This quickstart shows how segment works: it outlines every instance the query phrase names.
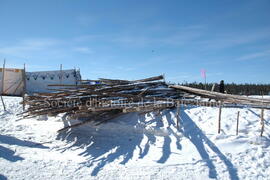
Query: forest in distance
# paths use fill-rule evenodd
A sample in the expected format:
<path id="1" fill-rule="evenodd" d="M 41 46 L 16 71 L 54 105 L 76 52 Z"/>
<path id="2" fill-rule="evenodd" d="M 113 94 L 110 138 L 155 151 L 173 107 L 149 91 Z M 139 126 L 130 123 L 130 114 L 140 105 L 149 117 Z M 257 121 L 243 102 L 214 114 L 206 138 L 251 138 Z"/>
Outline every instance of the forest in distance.
<path id="1" fill-rule="evenodd" d="M 270 84 L 259 84 L 247 83 L 243 84 L 229 83 L 225 83 L 224 86 L 225 92 L 229 94 L 244 95 L 270 95 Z M 207 83 L 206 84 L 199 82 L 194 82 L 190 83 L 186 82 L 185 83 L 179 84 L 177 85 L 181 85 L 196 88 L 201 89 L 205 89 L 211 91 L 212 89 L 216 92 L 219 92 L 219 83 Z M 214 89 L 213 88 L 214 85 Z"/>

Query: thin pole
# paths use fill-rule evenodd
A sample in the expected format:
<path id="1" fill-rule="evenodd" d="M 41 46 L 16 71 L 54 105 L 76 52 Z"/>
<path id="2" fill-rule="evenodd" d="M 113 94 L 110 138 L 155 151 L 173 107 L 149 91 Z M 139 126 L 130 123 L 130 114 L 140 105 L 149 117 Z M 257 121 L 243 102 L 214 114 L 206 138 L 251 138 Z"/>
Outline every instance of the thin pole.
<path id="1" fill-rule="evenodd" d="M 25 101 L 26 87 L 26 66 L 24 62 L 23 78 L 23 83 L 24 81 L 23 86 L 23 110 L 25 110 Z"/>
<path id="2" fill-rule="evenodd" d="M 214 83 L 211 89 L 212 93 L 214 91 L 215 87 L 216 84 Z"/>
<path id="3" fill-rule="evenodd" d="M 220 104 L 219 108 L 219 112 L 218 123 L 218 134 L 220 134 L 221 128 L 221 117 L 222 107 Z"/>
<path id="4" fill-rule="evenodd" d="M 205 73 L 205 79 L 204 77 L 205 80 L 205 84 L 204 82 L 205 86 L 205 90 L 207 90 L 206 85 L 206 75 Z"/>
<path id="5" fill-rule="evenodd" d="M 180 104 L 181 103 L 177 102 L 177 111 L 176 116 L 177 120 L 176 124 L 177 122 L 176 126 L 177 124 L 177 130 L 179 131 L 180 117 Z"/>
<path id="6" fill-rule="evenodd" d="M 261 132 L 260 136 L 263 136 L 264 128 L 264 109 L 261 109 Z"/>
<path id="7" fill-rule="evenodd" d="M 261 112 L 261 117 L 260 115 L 261 119 L 261 132 L 260 136 L 263 136 L 264 128 L 264 110 L 262 107 Z M 262 97 L 262 105 L 263 103 L 263 94 L 261 91 Z"/>
<path id="8" fill-rule="evenodd" d="M 162 74 L 163 78 L 163 82 L 165 82 L 165 73 Z"/>
<path id="9" fill-rule="evenodd" d="M 62 84 L 62 64 L 60 64 L 60 84 Z"/>
<path id="10" fill-rule="evenodd" d="M 240 111 L 238 111 L 237 116 L 237 124 L 236 131 L 236 135 L 238 135 L 239 121 Z"/>
<path id="11" fill-rule="evenodd" d="M 4 60 L 2 72 L 2 80 L 1 95 L 1 99 L 3 106 L 5 112 L 6 110 L 6 109 L 4 101 L 2 96 L 4 91 L 4 81 L 5 75 L 4 77 L 5 73 L 5 58 Z"/>
<path id="12" fill-rule="evenodd" d="M 6 109 L 4 101 L 2 96 L 1 95 L 1 99 L 3 106 L 5 112 L 6 110 Z"/>
<path id="13" fill-rule="evenodd" d="M 76 87 L 77 89 L 78 81 L 79 81 L 78 78 L 76 68 L 74 67 L 75 80 L 76 82 L 75 81 Z"/>

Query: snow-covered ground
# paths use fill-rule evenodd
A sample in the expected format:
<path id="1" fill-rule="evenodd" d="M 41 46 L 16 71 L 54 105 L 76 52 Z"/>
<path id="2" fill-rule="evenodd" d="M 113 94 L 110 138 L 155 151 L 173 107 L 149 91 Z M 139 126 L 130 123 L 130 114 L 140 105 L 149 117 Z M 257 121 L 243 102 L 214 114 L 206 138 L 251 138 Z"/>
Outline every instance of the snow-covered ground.
<path id="1" fill-rule="evenodd" d="M 23 112 L 20 104 L 21 98 L 4 97 L 7 108 L 7 113 L 0 109 L 0 179 L 101 179 L 209 179 L 213 178 L 220 179 L 269 179 L 270 175 L 270 112 L 266 109 L 265 116 L 266 121 L 264 137 L 260 137 L 260 109 L 238 109 L 228 108 L 222 110 L 221 134 L 217 134 L 218 109 L 207 107 L 181 107 L 180 132 L 176 128 L 175 110 L 166 110 L 159 114 L 145 114 L 132 113 L 124 115 L 105 124 L 95 127 L 88 126 L 77 128 L 67 132 L 57 133 L 58 129 L 65 127 L 61 116 L 54 117 L 47 120 L 41 118 L 23 119 L 17 114 Z M 240 111 L 240 118 L 239 135 L 235 136 L 237 111 Z"/>

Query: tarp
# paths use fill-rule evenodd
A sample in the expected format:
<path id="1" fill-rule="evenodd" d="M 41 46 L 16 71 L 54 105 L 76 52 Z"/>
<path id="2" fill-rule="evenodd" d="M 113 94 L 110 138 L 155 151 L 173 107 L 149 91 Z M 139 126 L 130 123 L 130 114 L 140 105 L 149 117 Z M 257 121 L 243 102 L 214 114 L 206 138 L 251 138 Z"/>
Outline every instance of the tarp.
<path id="1" fill-rule="evenodd" d="M 28 72 L 26 72 L 26 93 L 31 94 L 31 93 L 42 92 L 50 92 L 53 90 L 47 90 L 50 88 L 56 89 L 58 87 L 48 87 L 49 84 L 59 84 L 72 85 L 76 85 L 77 83 L 81 78 L 80 72 L 74 69 L 70 69 L 72 70 L 66 70 L 48 71 Z"/>
<path id="2" fill-rule="evenodd" d="M 24 92 L 24 70 L 22 69 L 4 68 L 4 76 L 3 75 L 3 68 L 0 68 L 0 80 L 1 78 L 0 85 L 0 89 L 1 95 L 20 96 L 22 96 Z M 4 77 L 4 79 L 2 78 Z"/>

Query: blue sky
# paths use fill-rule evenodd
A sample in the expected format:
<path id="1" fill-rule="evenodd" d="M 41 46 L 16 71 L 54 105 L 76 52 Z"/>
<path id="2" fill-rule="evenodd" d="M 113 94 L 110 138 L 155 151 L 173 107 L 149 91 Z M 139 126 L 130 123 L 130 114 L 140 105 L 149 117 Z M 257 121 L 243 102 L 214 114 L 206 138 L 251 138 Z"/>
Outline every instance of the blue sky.
<path id="1" fill-rule="evenodd" d="M 199 71 L 206 68 L 207 82 L 218 82 L 223 78 L 225 82 L 248 83 L 270 83 L 270 0 L 255 1 L 251 0 L 209 0 L 199 1 L 187 0 L 183 1 L 177 0 L 99 0 L 95 1 L 73 0 L 48 0 L 44 1 L 38 0 L 0 0 L 0 63 L 6 57 L 7 66 L 21 68 L 25 62 L 28 71 L 54 70 L 59 68 L 60 64 L 67 69 L 76 67 L 80 69 L 84 79 L 95 79 L 99 77 L 127 79 L 137 79 L 161 74 L 165 74 L 167 81 L 176 82 L 204 82 Z"/>

